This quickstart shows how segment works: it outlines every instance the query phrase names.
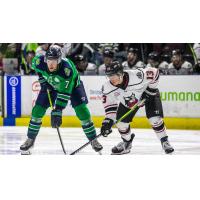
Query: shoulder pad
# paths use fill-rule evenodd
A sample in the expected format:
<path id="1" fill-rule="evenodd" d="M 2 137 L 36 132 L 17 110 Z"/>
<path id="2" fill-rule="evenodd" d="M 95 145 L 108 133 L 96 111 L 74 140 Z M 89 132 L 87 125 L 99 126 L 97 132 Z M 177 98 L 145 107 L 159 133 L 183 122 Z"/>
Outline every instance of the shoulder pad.
<path id="1" fill-rule="evenodd" d="M 44 70 L 45 63 L 44 62 L 44 56 L 40 55 L 41 56 L 35 56 L 32 61 L 32 69 L 37 70 L 35 69 L 40 69 Z"/>
<path id="2" fill-rule="evenodd" d="M 125 71 L 128 73 L 129 77 L 129 82 L 128 86 L 138 85 L 139 84 L 143 82 L 144 78 L 144 74 L 143 70 L 145 69 L 141 68 L 140 69 L 136 68 L 138 69 L 130 70 Z"/>
<path id="3" fill-rule="evenodd" d="M 191 68 L 192 66 L 192 64 L 190 62 L 186 61 L 182 64 L 183 69 L 184 68 Z"/>
<path id="4" fill-rule="evenodd" d="M 139 61 L 136 63 L 136 67 L 139 68 L 145 68 L 145 64 L 141 61 Z"/>
<path id="5" fill-rule="evenodd" d="M 65 72 L 66 77 L 68 77 L 72 76 L 73 72 L 73 67 L 74 67 L 72 62 L 70 62 L 70 60 L 66 58 L 62 58 L 62 67 L 64 70 L 64 74 Z"/>
<path id="6" fill-rule="evenodd" d="M 62 58 L 61 61 L 63 66 L 65 67 L 68 66 L 66 67 L 71 67 L 70 62 L 67 58 Z"/>
<path id="7" fill-rule="evenodd" d="M 171 68 L 174 68 L 173 63 L 170 63 L 168 66 L 169 70 Z"/>

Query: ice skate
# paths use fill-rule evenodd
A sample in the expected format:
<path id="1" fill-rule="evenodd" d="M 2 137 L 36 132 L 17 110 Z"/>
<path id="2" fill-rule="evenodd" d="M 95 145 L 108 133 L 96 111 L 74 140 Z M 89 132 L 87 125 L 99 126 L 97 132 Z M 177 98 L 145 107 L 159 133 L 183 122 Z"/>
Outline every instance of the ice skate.
<path id="1" fill-rule="evenodd" d="M 33 149 L 34 145 L 35 139 L 26 138 L 28 139 L 20 146 L 21 154 L 22 155 L 30 155 L 31 153 L 31 149 Z"/>
<path id="2" fill-rule="evenodd" d="M 97 139 L 95 139 L 91 141 L 91 145 L 93 149 L 101 155 L 101 151 L 103 148 L 103 146 L 99 143 Z"/>
<path id="3" fill-rule="evenodd" d="M 123 141 L 118 144 L 118 145 L 113 147 L 112 150 L 111 156 L 112 155 L 119 155 L 126 154 L 130 153 L 132 146 L 132 142 L 135 136 L 134 134 L 131 134 L 131 139 L 128 141 L 126 141 L 126 140 L 122 138 Z"/>
<path id="4" fill-rule="evenodd" d="M 170 154 L 170 153 L 174 152 L 174 148 L 172 147 L 168 141 L 165 141 L 161 143 L 162 145 L 162 147 L 166 154 Z"/>

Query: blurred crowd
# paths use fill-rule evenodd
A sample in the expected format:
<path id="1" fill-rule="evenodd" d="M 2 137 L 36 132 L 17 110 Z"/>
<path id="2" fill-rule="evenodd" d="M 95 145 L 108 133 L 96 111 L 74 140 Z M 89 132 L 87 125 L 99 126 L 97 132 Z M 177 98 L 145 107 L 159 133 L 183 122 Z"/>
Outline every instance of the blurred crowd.
<path id="1" fill-rule="evenodd" d="M 137 68 L 143 68 L 151 66 L 159 69 L 161 75 L 191 75 L 200 74 L 200 44 L 198 43 L 189 44 L 183 43 L 132 43 L 53 43 L 60 46 L 62 49 L 63 58 L 70 58 L 76 65 L 81 75 L 105 75 L 105 69 L 113 60 L 117 60 L 121 62 L 125 70 L 129 70 Z M 31 68 L 31 63 L 34 56 L 40 55 L 44 55 L 51 44 L 52 43 L 0 43 L 0 74 L 15 75 L 35 75 L 35 72 Z"/>

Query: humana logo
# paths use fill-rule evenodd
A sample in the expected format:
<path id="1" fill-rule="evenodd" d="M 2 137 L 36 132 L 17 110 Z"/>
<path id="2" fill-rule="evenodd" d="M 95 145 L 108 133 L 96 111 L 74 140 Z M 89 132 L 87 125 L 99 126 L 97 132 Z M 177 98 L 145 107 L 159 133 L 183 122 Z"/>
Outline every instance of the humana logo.
<path id="1" fill-rule="evenodd" d="M 160 92 L 162 102 L 163 101 L 200 101 L 200 92 Z"/>

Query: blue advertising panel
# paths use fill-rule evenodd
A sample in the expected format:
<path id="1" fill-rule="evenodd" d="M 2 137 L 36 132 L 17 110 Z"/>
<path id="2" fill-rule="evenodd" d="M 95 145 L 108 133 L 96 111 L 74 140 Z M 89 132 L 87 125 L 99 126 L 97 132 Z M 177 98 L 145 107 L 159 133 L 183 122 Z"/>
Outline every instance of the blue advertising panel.
<path id="1" fill-rule="evenodd" d="M 7 76 L 7 117 L 20 117 L 21 115 L 21 76 Z"/>

